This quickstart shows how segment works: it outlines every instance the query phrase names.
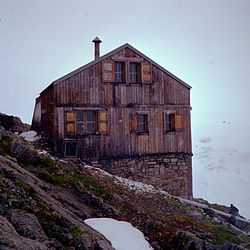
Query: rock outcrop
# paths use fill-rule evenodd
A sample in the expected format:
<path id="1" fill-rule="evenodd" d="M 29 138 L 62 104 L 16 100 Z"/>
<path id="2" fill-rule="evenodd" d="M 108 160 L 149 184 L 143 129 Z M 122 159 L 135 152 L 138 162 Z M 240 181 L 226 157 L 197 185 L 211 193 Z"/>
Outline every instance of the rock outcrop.
<path id="1" fill-rule="evenodd" d="M 250 249 L 250 238 L 242 231 L 236 230 L 225 220 L 219 217 L 210 209 L 196 208 L 186 204 L 165 192 L 153 191 L 152 187 L 144 189 L 144 184 L 133 184 L 141 187 L 140 192 L 131 185 L 126 185 L 119 179 L 100 170 L 92 168 L 80 162 L 76 163 L 68 162 L 45 155 L 39 154 L 36 149 L 39 144 L 33 145 L 16 135 L 0 126 L 0 250 L 15 249 L 64 249 L 113 250 L 110 242 L 97 232 L 88 227 L 83 221 L 88 218 L 99 217 L 109 217 L 119 220 L 126 220 L 142 231 L 154 249 L 191 250 L 237 250 Z"/>
<path id="2" fill-rule="evenodd" d="M 38 241 L 33 240 L 22 236 L 17 233 L 15 229 L 9 221 L 4 217 L 0 215 L 0 249 L 3 250 L 47 250 L 48 248 L 46 245 Z"/>
<path id="3" fill-rule="evenodd" d="M 10 116 L 2 113 L 0 113 L 0 125 L 4 127 L 7 130 L 14 132 L 20 133 L 28 131 L 30 129 L 30 125 L 23 123 L 20 118 L 14 116 Z"/>

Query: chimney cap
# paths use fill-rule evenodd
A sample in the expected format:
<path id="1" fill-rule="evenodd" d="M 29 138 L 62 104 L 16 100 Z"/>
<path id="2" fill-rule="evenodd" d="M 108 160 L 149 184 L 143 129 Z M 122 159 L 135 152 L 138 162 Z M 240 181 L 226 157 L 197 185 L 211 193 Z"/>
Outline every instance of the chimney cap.
<path id="1" fill-rule="evenodd" d="M 101 43 L 102 41 L 98 38 L 100 37 L 95 37 L 95 39 L 91 42 L 97 43 Z"/>

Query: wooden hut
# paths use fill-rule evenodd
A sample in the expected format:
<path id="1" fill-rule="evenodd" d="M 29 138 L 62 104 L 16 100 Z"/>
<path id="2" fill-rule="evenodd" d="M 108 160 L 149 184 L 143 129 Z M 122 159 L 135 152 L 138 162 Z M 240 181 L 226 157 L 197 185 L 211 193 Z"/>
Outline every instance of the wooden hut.
<path id="1" fill-rule="evenodd" d="M 142 181 L 162 188 L 173 194 L 188 197 L 192 197 L 192 159 L 190 105 L 190 86 L 139 51 L 127 43 L 100 57 L 100 39 L 96 37 L 93 41 L 95 46 L 95 60 L 54 81 L 45 89 L 40 94 L 36 101 L 32 124 L 32 128 L 52 142 L 56 155 L 68 158 L 76 157 L 97 167 L 101 167 L 112 173 L 136 180 Z"/>

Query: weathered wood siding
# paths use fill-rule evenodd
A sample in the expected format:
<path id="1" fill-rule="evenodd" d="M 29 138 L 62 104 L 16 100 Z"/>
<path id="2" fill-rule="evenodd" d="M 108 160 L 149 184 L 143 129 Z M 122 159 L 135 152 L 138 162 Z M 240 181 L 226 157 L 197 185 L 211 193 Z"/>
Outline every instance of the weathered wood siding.
<path id="1" fill-rule="evenodd" d="M 102 82 L 102 62 L 99 62 L 71 76 L 54 82 L 54 88 L 46 90 L 42 95 L 42 110 L 45 105 L 50 115 L 43 119 L 43 124 L 48 124 L 48 134 L 51 130 L 51 121 L 54 121 L 54 128 L 53 132 L 56 138 L 64 139 L 64 111 L 69 108 L 80 107 L 92 107 L 105 108 L 107 111 L 107 119 L 108 133 L 105 135 L 97 135 L 75 136 L 78 141 L 78 153 L 83 158 L 95 158 L 105 156 L 113 156 L 138 155 L 158 153 L 179 152 L 192 153 L 191 142 L 190 113 L 190 90 L 171 76 L 167 74 L 157 67 L 152 64 L 152 79 L 151 83 L 130 84 L 129 83 L 123 84 L 112 82 Z M 135 113 L 140 110 L 148 111 L 149 131 L 149 135 L 140 135 L 130 132 L 129 123 L 129 115 Z M 164 111 L 173 110 L 182 115 L 182 128 L 179 132 L 164 133 Z M 129 49 L 125 49 L 110 57 L 105 59 L 106 62 L 117 60 L 137 60 L 141 62 L 148 62 L 144 59 Z M 51 98 L 54 98 L 55 109 L 51 113 Z"/>
<path id="2" fill-rule="evenodd" d="M 42 135 L 50 138 L 54 138 L 54 87 L 55 86 L 51 85 L 49 87 L 42 92 L 40 96 L 41 106 L 41 133 Z"/>

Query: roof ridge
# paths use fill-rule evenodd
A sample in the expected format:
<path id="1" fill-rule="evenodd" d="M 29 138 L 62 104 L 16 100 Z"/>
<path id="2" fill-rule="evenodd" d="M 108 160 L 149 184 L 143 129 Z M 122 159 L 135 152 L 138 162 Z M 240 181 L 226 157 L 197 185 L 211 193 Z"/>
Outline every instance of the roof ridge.
<path id="1" fill-rule="evenodd" d="M 46 89 L 52 84 L 55 84 L 59 82 L 60 81 L 67 79 L 72 76 L 89 67 L 97 63 L 98 63 L 108 57 L 111 56 L 120 50 L 126 48 L 128 48 L 135 52 L 137 54 L 144 58 L 148 61 L 152 63 L 153 65 L 172 77 L 184 86 L 190 89 L 191 89 L 191 86 L 167 70 L 163 67 L 147 56 L 128 43 L 126 43 L 122 45 L 103 55 L 96 59 L 91 61 L 88 63 L 84 65 L 57 79 L 52 82 Z M 44 90 L 41 92 L 42 93 Z"/>

